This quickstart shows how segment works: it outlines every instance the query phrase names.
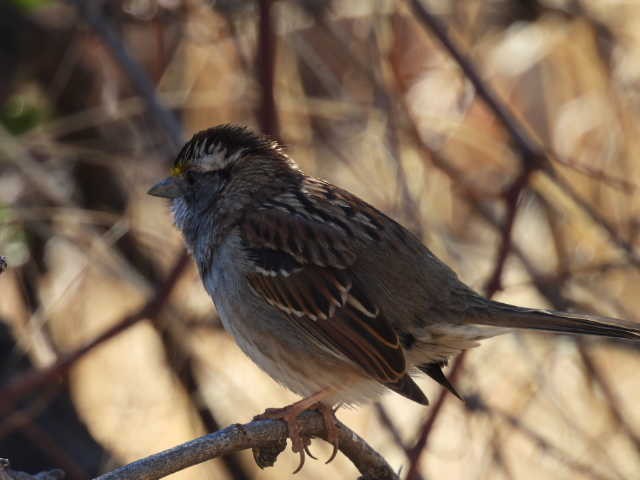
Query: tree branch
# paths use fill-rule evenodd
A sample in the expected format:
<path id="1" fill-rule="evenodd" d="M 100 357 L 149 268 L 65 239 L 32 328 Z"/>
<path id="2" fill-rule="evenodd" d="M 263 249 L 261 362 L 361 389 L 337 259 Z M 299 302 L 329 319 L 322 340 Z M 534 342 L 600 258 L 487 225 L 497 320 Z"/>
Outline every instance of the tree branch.
<path id="1" fill-rule="evenodd" d="M 158 479 L 180 470 L 214 458 L 244 449 L 266 449 L 273 453 L 272 462 L 283 449 L 287 436 L 287 428 L 285 423 L 279 420 L 258 420 L 242 425 L 236 424 L 124 466 L 96 478 L 95 480 L 151 480 Z M 342 453 L 349 458 L 362 475 L 361 480 L 399 480 L 398 476 L 381 456 L 359 436 L 342 423 L 338 421 L 339 448 Z M 322 438 L 326 437 L 322 416 L 315 411 L 303 412 L 299 419 L 303 434 Z"/>

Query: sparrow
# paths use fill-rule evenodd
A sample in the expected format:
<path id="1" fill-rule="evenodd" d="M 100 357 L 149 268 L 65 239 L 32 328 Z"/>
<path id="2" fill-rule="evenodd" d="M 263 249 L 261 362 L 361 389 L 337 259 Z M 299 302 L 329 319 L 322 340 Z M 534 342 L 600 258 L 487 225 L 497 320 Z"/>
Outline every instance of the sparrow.
<path id="1" fill-rule="evenodd" d="M 284 408 L 270 409 L 256 418 L 277 418 L 287 422 L 293 450 L 301 456 L 298 471 L 303 465 L 309 439 L 302 438 L 296 419 L 306 409 L 317 409 L 323 416 L 335 456 L 338 447 L 334 406 L 372 402 L 388 389 L 425 406 L 429 401 L 412 378 L 422 372 L 460 398 L 441 370 L 448 359 L 490 337 L 519 329 L 570 334 L 586 334 L 634 340 L 640 338 L 640 331 L 635 323 L 600 316 L 520 307 L 487 299 L 466 285 L 411 232 L 385 214 L 348 191 L 304 173 L 277 141 L 237 125 L 224 124 L 196 133 L 179 152 L 168 177 L 149 189 L 149 194 L 170 199 L 174 221 L 196 263 L 203 285 L 215 304 L 223 325 L 240 347 L 267 375 L 304 398 Z"/>

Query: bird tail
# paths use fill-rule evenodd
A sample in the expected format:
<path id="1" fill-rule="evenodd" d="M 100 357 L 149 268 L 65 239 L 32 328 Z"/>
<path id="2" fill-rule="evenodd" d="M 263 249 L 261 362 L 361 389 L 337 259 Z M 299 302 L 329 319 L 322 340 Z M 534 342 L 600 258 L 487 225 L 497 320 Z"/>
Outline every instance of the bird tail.
<path id="1" fill-rule="evenodd" d="M 482 313 L 474 316 L 472 322 L 476 324 L 508 328 L 537 330 L 541 331 L 558 333 L 594 335 L 631 340 L 640 340 L 640 323 L 636 323 L 612 318 L 588 314 L 580 314 L 557 311 L 526 308 L 491 301 L 487 308 L 482 310 Z"/>

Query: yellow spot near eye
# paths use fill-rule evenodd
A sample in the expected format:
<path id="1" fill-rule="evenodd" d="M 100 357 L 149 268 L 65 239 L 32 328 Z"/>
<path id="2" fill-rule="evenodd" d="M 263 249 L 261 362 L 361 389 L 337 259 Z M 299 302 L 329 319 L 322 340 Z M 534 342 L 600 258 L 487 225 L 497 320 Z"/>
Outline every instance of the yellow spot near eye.
<path id="1" fill-rule="evenodd" d="M 173 167 L 172 167 L 170 172 L 171 174 L 171 176 L 175 177 L 180 175 L 184 173 L 185 169 L 183 165 L 177 165 Z"/>

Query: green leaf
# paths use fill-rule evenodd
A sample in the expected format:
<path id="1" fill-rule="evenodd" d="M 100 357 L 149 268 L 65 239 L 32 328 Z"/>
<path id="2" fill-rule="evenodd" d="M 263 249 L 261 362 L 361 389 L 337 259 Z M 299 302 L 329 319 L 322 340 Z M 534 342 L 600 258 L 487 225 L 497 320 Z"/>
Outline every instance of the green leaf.
<path id="1" fill-rule="evenodd" d="M 31 104 L 26 96 L 20 95 L 13 95 L 0 109 L 0 121 L 9 132 L 15 135 L 19 135 L 35 127 L 45 119 L 46 113 L 42 107 Z"/>

